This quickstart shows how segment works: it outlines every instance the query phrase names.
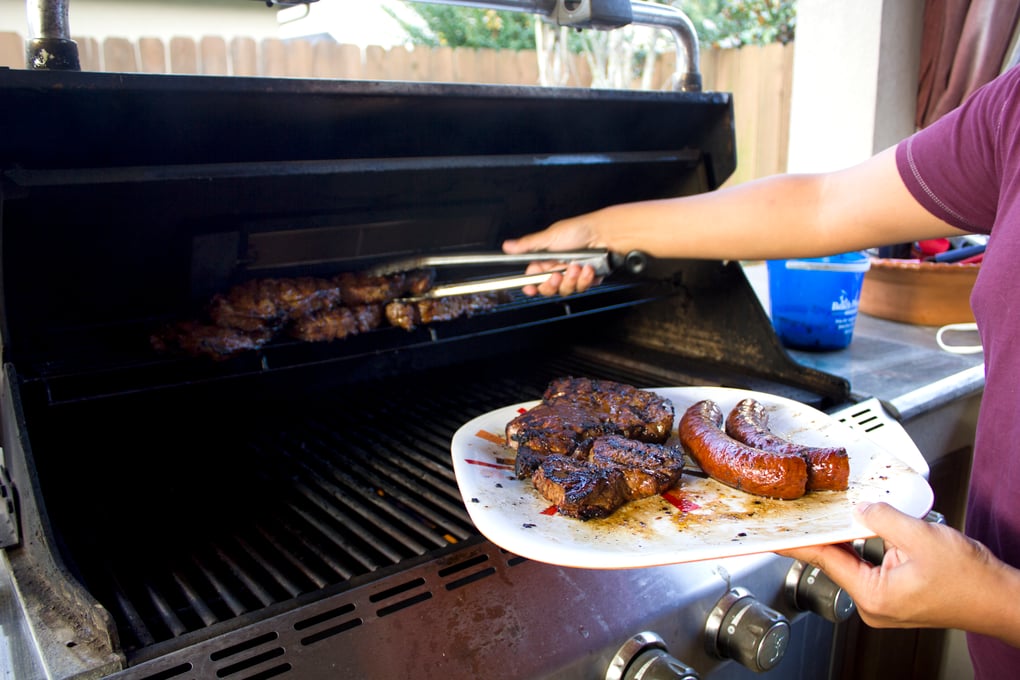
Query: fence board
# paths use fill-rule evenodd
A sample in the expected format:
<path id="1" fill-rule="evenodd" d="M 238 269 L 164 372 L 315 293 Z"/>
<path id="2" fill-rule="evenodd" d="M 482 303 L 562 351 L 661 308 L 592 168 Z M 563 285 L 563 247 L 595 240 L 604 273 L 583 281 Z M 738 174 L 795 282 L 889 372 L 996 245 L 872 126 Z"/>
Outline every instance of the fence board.
<path id="1" fill-rule="evenodd" d="M 135 72 L 139 70 L 137 58 L 135 52 L 135 44 L 125 38 L 111 38 L 103 41 L 103 67 L 105 71 L 116 72 Z"/>
<path id="2" fill-rule="evenodd" d="M 262 39 L 261 46 L 261 52 L 262 56 L 260 64 L 259 74 L 272 77 L 282 77 L 287 75 L 287 66 L 285 46 L 281 40 L 274 38 Z"/>
<path id="3" fill-rule="evenodd" d="M 0 32 L 0 66 L 7 67 L 14 69 L 24 69 L 26 65 L 26 45 L 24 40 L 19 33 L 11 32 Z"/>
<path id="4" fill-rule="evenodd" d="M 253 38 L 247 37 L 236 37 L 231 42 L 231 57 L 232 71 L 233 75 L 242 76 L 254 76 L 259 75 L 257 43 Z"/>
<path id="5" fill-rule="evenodd" d="M 198 47 L 193 39 L 185 37 L 173 37 L 170 42 L 170 72 L 177 74 L 199 74 L 198 57 Z"/>
<path id="6" fill-rule="evenodd" d="M 227 49 L 225 38 L 208 36 L 202 38 L 199 44 L 200 64 L 199 68 L 201 73 L 211 75 L 229 75 Z"/>
<path id="7" fill-rule="evenodd" d="M 140 71 L 147 73 L 165 73 L 167 69 L 167 61 L 165 45 L 159 38 L 141 38 L 138 43 L 139 61 Z"/>
<path id="8" fill-rule="evenodd" d="M 79 55 L 79 63 L 83 71 L 103 71 L 101 60 L 101 47 L 98 41 L 94 38 L 72 36 L 72 40 L 77 44 Z"/>

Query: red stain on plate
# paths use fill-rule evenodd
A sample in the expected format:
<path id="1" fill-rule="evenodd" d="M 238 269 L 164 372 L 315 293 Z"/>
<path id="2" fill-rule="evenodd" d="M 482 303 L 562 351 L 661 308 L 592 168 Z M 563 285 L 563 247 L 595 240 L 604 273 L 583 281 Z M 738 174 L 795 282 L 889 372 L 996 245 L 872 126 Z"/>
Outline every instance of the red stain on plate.
<path id="1" fill-rule="evenodd" d="M 553 505 L 543 510 L 542 510 L 540 514 L 549 516 L 554 515 L 559 511 L 556 505 Z"/>
<path id="2" fill-rule="evenodd" d="M 499 469 L 512 469 L 515 467 L 511 464 L 501 463 L 495 463 L 470 459 L 465 459 L 465 462 L 469 464 L 474 465 Z"/>
<path id="3" fill-rule="evenodd" d="M 661 495 L 665 500 L 684 513 L 699 509 L 700 506 L 685 497 L 672 492 L 666 492 Z"/>

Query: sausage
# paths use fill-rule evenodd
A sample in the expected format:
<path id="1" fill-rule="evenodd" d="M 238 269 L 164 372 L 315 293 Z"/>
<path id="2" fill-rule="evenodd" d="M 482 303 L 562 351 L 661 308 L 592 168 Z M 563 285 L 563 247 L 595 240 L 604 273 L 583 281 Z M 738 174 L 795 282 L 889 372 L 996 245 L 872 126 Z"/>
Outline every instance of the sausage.
<path id="1" fill-rule="evenodd" d="M 753 399 L 744 399 L 739 402 L 726 418 L 725 429 L 728 435 L 741 442 L 754 448 L 779 454 L 798 456 L 806 461 L 808 471 L 806 491 L 827 490 L 846 490 L 849 485 L 849 458 L 845 447 L 814 447 L 798 444 L 772 433 L 768 426 L 768 415 L 763 404 Z"/>
<path id="2" fill-rule="evenodd" d="M 680 442 L 705 473 L 720 482 L 748 493 L 780 499 L 797 499 L 805 494 L 807 480 L 807 464 L 803 458 L 758 450 L 732 438 L 722 430 L 723 415 L 718 406 L 711 400 L 703 400 L 689 407 L 680 420 L 678 431 Z"/>

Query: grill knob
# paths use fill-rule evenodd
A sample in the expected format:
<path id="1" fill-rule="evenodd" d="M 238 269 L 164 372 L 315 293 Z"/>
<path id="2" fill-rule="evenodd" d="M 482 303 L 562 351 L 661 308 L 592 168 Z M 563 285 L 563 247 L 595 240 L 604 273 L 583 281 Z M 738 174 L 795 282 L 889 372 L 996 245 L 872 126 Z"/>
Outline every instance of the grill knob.
<path id="1" fill-rule="evenodd" d="M 618 650 L 606 672 L 605 680 L 699 680 L 698 673 L 668 653 L 664 640 L 654 632 L 642 632 L 631 638 Z"/>
<path id="2" fill-rule="evenodd" d="M 714 607 L 706 622 L 706 650 L 716 658 L 731 658 L 757 673 L 770 670 L 777 665 L 785 653 L 790 637 L 790 624 L 783 615 L 760 602 L 746 589 L 734 586 Z"/>
<path id="3" fill-rule="evenodd" d="M 834 623 L 845 621 L 853 614 L 856 608 L 852 598 L 823 572 L 817 568 L 800 561 L 795 561 L 786 576 L 786 595 L 791 606 L 803 611 L 810 611 Z"/>

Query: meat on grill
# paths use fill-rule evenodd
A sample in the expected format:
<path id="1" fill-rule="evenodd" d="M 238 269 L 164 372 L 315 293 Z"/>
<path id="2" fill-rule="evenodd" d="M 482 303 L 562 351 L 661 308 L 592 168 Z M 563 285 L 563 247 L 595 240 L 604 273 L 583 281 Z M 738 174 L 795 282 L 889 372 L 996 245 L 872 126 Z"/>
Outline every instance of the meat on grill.
<path id="1" fill-rule="evenodd" d="M 339 307 L 311 314 L 295 320 L 288 330 L 291 337 L 310 342 L 319 342 L 337 340 L 359 333 L 368 331 L 380 327 L 383 315 L 382 306 L 377 304 L 352 307 Z"/>
<path id="2" fill-rule="evenodd" d="M 540 404 L 510 421 L 506 428 L 506 438 L 511 447 L 518 450 L 515 468 L 518 478 L 530 477 L 543 457 L 554 454 L 587 456 L 591 439 L 604 435 L 618 434 L 628 438 L 651 443 L 662 443 L 667 440 L 672 429 L 675 412 L 672 402 L 653 393 L 614 381 L 583 378 L 564 377 L 551 381 Z"/>
<path id="3" fill-rule="evenodd" d="M 205 356 L 217 360 L 225 360 L 247 351 L 258 349 L 273 337 L 273 333 L 265 328 L 248 331 L 235 328 L 226 328 L 212 324 L 205 324 L 195 321 L 185 321 L 168 325 L 154 333 L 150 339 L 152 346 L 158 351 L 168 352 L 174 350 L 182 351 L 192 356 Z"/>
<path id="4" fill-rule="evenodd" d="M 386 318 L 392 325 L 411 330 L 419 325 L 448 320 L 490 310 L 508 298 L 506 293 L 483 294 L 402 301 L 403 296 L 418 297 L 431 290 L 436 272 L 425 269 L 379 276 L 348 272 L 329 277 L 262 278 L 232 286 L 227 292 L 213 296 L 207 307 L 207 319 L 197 319 L 168 325 L 153 334 L 149 341 L 155 350 L 165 352 L 176 351 L 193 356 L 206 356 L 219 360 L 233 357 L 242 352 L 258 349 L 282 333 L 309 343 L 342 339 L 380 327 Z"/>
<path id="5" fill-rule="evenodd" d="M 502 302 L 506 301 L 505 295 L 495 292 L 404 301 L 396 299 L 385 306 L 385 313 L 390 324 L 409 331 L 420 325 L 441 321 L 447 321 L 464 316 L 470 316 L 478 312 L 490 310 Z"/>
<path id="6" fill-rule="evenodd" d="M 433 269 L 377 276 L 354 272 L 341 273 L 333 279 L 340 288 L 343 304 L 349 306 L 376 304 L 384 304 L 403 296 L 419 296 L 431 289 L 436 274 Z"/>
<path id="7" fill-rule="evenodd" d="M 341 289 L 336 280 L 311 277 L 293 278 L 269 278 L 252 280 L 233 286 L 227 293 L 215 295 L 210 302 L 208 312 L 211 319 L 218 326 L 252 331 L 265 329 L 277 330 L 288 321 L 337 305 L 341 300 Z"/>

